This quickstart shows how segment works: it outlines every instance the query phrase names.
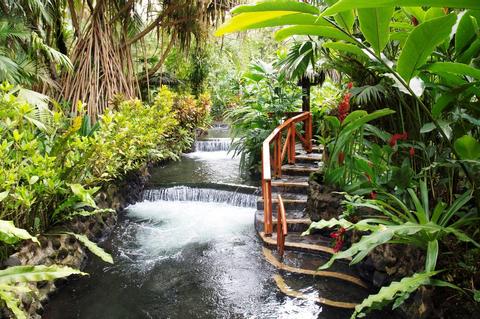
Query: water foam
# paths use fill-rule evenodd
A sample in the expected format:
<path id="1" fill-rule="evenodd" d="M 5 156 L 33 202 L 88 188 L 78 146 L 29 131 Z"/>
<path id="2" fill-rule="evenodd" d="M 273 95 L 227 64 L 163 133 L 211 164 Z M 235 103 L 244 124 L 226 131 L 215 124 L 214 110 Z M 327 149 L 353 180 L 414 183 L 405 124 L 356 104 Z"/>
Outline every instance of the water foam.
<path id="1" fill-rule="evenodd" d="M 228 151 L 230 148 L 231 142 L 231 138 L 210 138 L 212 139 L 200 140 L 195 142 L 195 151 L 198 152 L 207 152 Z"/>
<path id="2" fill-rule="evenodd" d="M 143 199 L 150 201 L 182 201 L 205 202 L 221 203 L 241 207 L 249 207 L 253 208 L 256 207 L 257 196 L 252 194 L 247 194 L 221 190 L 212 189 L 194 188 L 182 186 L 168 188 L 147 190 L 143 192 Z"/>
<path id="3" fill-rule="evenodd" d="M 155 201 L 145 201 L 127 207 L 128 216 L 137 219 L 136 242 L 141 248 L 141 255 L 156 257 L 172 256 L 184 247 L 193 244 L 197 245 L 229 238 L 234 235 L 251 228 L 254 212 L 254 208 L 233 206 L 223 203 L 184 201 L 172 201 L 159 200 Z"/>

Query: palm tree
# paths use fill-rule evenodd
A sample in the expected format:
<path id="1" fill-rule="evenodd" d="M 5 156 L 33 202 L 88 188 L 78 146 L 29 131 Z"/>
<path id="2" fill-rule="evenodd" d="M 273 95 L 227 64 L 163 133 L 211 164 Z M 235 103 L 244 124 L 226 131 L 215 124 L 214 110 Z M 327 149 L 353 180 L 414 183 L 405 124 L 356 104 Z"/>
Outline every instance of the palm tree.
<path id="1" fill-rule="evenodd" d="M 321 68 L 321 64 L 319 62 L 322 52 L 320 42 L 310 39 L 303 42 L 295 42 L 290 48 L 286 57 L 279 62 L 280 69 L 289 80 L 298 80 L 298 85 L 302 87 L 302 111 L 310 111 L 310 96 L 311 86 L 320 85 L 325 81 L 326 72 Z"/>

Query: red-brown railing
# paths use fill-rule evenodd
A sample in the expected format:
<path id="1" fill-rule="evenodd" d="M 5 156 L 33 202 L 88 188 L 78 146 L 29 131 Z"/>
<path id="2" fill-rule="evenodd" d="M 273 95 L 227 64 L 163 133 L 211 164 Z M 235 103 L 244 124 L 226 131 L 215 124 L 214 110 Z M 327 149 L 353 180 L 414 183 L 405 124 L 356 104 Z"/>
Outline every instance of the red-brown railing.
<path id="1" fill-rule="evenodd" d="M 307 153 L 312 153 L 312 116 L 310 112 L 305 112 L 288 119 L 282 124 L 275 129 L 263 143 L 262 150 L 262 188 L 264 204 L 264 231 L 265 235 L 270 236 L 273 232 L 272 203 L 272 192 L 271 188 L 272 174 L 272 169 L 275 178 L 280 178 L 282 174 L 282 166 L 286 155 L 288 155 L 288 164 L 295 164 L 296 148 L 297 137 L 302 144 Z M 304 122 L 304 136 L 297 131 L 296 126 L 300 122 Z M 270 148 L 273 142 L 273 156 L 271 156 Z M 286 137 L 283 136 L 286 131 Z M 279 222 L 277 220 L 277 229 Z"/>
<path id="2" fill-rule="evenodd" d="M 283 257 L 284 252 L 285 238 L 287 236 L 288 232 L 286 217 L 286 214 L 284 206 L 283 200 L 280 194 L 278 196 L 278 201 L 277 224 L 277 249 L 280 256 Z"/>

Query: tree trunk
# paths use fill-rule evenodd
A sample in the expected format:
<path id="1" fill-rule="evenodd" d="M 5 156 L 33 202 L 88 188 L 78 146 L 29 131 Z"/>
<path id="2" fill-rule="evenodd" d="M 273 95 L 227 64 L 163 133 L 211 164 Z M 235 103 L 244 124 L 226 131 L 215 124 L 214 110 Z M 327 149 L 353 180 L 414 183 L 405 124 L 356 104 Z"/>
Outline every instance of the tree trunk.
<path id="1" fill-rule="evenodd" d="M 305 112 L 309 112 L 310 110 L 310 100 L 311 84 L 310 80 L 308 78 L 304 78 L 301 80 L 302 92 L 302 111 Z"/>

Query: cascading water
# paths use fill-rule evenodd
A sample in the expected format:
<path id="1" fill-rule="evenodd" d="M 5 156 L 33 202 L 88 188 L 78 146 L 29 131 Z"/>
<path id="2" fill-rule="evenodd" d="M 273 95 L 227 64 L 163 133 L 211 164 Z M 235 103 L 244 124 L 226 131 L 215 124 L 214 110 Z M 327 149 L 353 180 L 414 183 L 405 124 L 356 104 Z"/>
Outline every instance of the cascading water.
<path id="1" fill-rule="evenodd" d="M 185 155 L 181 161 L 157 168 L 152 172 L 151 189 L 144 191 L 142 201 L 128 207 L 125 214 L 120 215 L 118 225 L 109 240 L 102 244 L 113 256 L 115 265 L 107 265 L 94 257 L 85 270 L 91 275 L 68 284 L 61 293 L 52 299 L 44 315 L 47 319 L 128 318 L 202 318 L 306 318 L 336 319 L 345 317 L 330 313 L 313 301 L 299 300 L 279 295 L 272 279 L 275 270 L 264 260 L 253 225 L 256 195 L 221 190 L 177 187 L 158 188 L 160 184 L 177 183 L 220 183 L 256 185 L 254 181 L 245 180 L 239 173 L 238 158 L 233 158 L 225 151 L 227 140 L 205 142 L 199 144 L 196 152 Z M 211 137 L 222 138 L 226 128 L 221 128 Z"/>
<path id="2" fill-rule="evenodd" d="M 182 186 L 168 188 L 144 190 L 142 198 L 145 200 L 150 201 L 189 201 L 198 202 L 221 203 L 234 206 L 243 207 L 248 207 L 252 208 L 256 207 L 257 195 L 234 192 L 212 189 L 194 188 Z"/>
<path id="3" fill-rule="evenodd" d="M 194 148 L 196 152 L 212 152 L 225 151 L 229 151 L 231 143 L 231 139 L 229 138 L 210 138 L 212 139 L 199 140 L 195 142 L 195 146 Z"/>

